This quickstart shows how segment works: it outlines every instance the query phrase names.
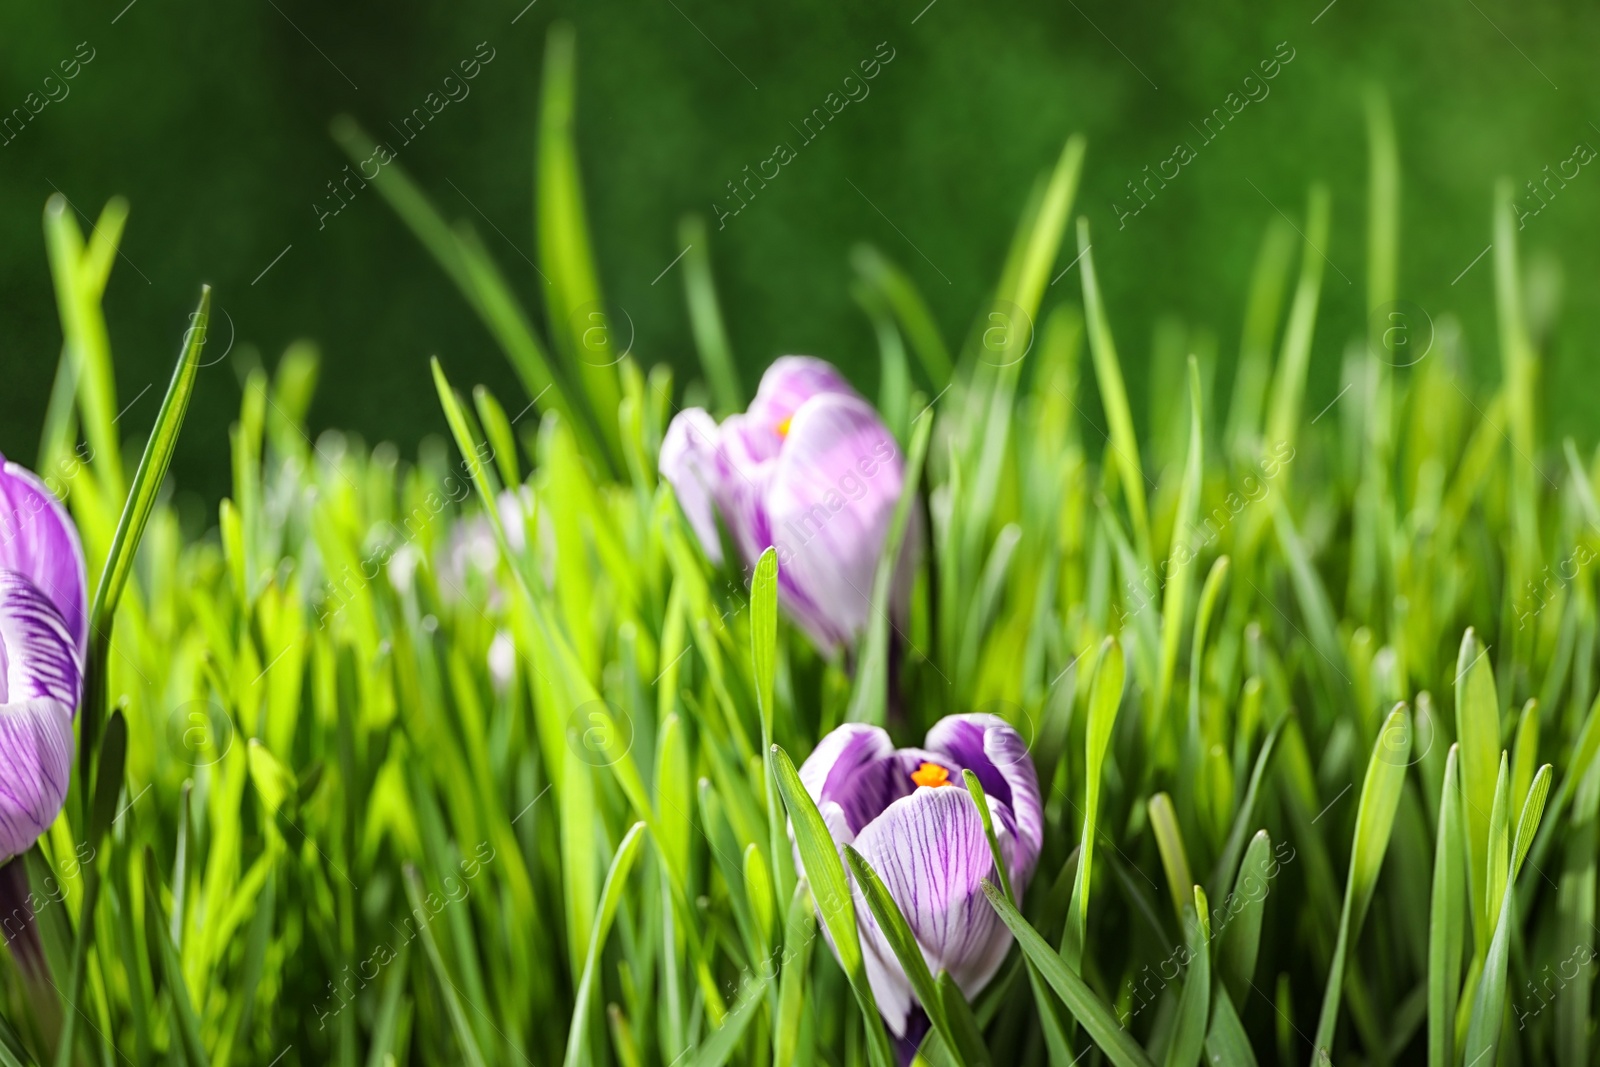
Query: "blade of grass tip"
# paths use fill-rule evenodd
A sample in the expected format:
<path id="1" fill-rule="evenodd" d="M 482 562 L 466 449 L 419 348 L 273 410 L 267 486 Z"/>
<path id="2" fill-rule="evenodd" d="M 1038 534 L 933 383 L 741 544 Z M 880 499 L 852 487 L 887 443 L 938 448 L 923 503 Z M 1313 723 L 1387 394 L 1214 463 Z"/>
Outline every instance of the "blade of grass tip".
<path id="1" fill-rule="evenodd" d="M 1209 906 L 1203 888 L 1194 885 L 1192 908 L 1186 909 L 1185 924 L 1187 935 L 1188 962 L 1182 991 L 1180 995 L 1172 1034 L 1163 1067 L 1195 1067 L 1203 1052 L 1208 1020 L 1211 1013 L 1211 975 L 1209 945 L 1211 938 Z"/>
<path id="2" fill-rule="evenodd" d="M 784 839 L 772 762 L 775 685 L 777 666 L 777 588 L 778 566 L 775 548 L 768 547 L 758 561 L 751 580 L 750 611 L 751 651 L 760 721 L 764 773 L 763 790 L 769 834 L 768 847 L 770 866 L 779 902 L 792 896 L 794 883 L 791 854 Z"/>
<path id="3" fill-rule="evenodd" d="M 1429 1067 L 1451 1067 L 1455 1062 L 1453 1054 L 1466 925 L 1465 914 L 1467 892 L 1459 779 L 1459 743 L 1449 748 L 1441 797 L 1430 905 L 1428 991 Z"/>
<path id="4" fill-rule="evenodd" d="M 893 578 L 898 565 L 912 510 L 919 493 L 922 471 L 934 418 L 933 409 L 928 406 L 913 423 L 901 495 L 896 505 L 875 573 L 871 596 L 871 612 L 858 668 L 856 683 L 847 714 L 848 721 L 883 724 L 887 717 L 890 609 Z"/>
<path id="5" fill-rule="evenodd" d="M 209 322 L 211 287 L 202 285 L 199 303 L 185 332 L 179 358 L 130 487 L 90 609 L 91 639 L 80 717 L 79 762 L 80 781 L 91 781 L 91 755 L 96 750 L 100 724 L 105 712 L 106 671 L 114 617 L 120 597 L 134 563 L 137 549 L 171 460 L 199 370 Z"/>
<path id="6" fill-rule="evenodd" d="M 1226 900 L 1222 927 L 1215 934 L 1217 941 L 1217 969 L 1229 993 L 1242 1001 L 1251 989 L 1259 949 L 1260 935 L 1266 899 L 1270 891 L 1271 868 L 1275 866 L 1269 834 L 1263 828 L 1252 838 L 1239 868 L 1232 892 Z"/>
<path id="7" fill-rule="evenodd" d="M 1488 910 L 1485 877 L 1488 867 L 1490 814 L 1493 808 L 1500 743 L 1500 712 L 1493 671 L 1485 649 L 1472 628 L 1468 628 L 1462 637 L 1455 674 L 1455 725 L 1459 748 L 1459 770 L 1468 873 L 1469 894 L 1475 956 L 1480 962 L 1493 932 L 1485 923 Z"/>
<path id="8" fill-rule="evenodd" d="M 107 724 L 101 746 L 85 842 L 96 858 L 83 865 L 85 875 L 84 892 L 73 948 L 71 970 L 63 997 L 65 1002 L 63 1025 L 56 1058 L 58 1067 L 69 1067 L 73 1059 L 78 1018 L 86 1012 L 79 1000 L 85 980 L 89 948 L 94 939 L 96 907 L 101 887 L 100 871 L 97 860 L 115 816 L 117 804 L 123 790 L 127 744 L 126 720 L 120 709 L 113 712 Z"/>
<path id="9" fill-rule="evenodd" d="M 1120 1025 L 1115 1014 L 1082 979 L 1071 971 L 1060 957 L 992 883 L 985 882 L 983 888 L 991 904 L 1013 934 L 1026 957 L 1035 965 L 1071 1013 L 1116 1067 L 1155 1067 L 1134 1038 Z"/>
<path id="10" fill-rule="evenodd" d="M 559 23 L 551 28 L 547 38 L 540 105 L 535 213 L 539 258 L 548 281 L 544 288 L 550 333 L 557 349 L 567 357 L 573 376 L 582 384 L 614 469 L 621 469 L 621 443 L 617 413 L 622 393 L 616 364 L 622 357 L 613 351 L 609 335 L 611 328 L 603 302 L 589 239 L 574 128 L 576 84 L 575 33 L 569 24 Z"/>
<path id="11" fill-rule="evenodd" d="M 745 397 L 738 376 L 712 276 L 708 237 L 703 217 L 691 214 L 682 220 L 679 227 L 679 241 L 684 247 L 684 287 L 692 331 L 703 372 L 710 387 L 719 413 L 724 415 L 745 409 Z"/>
<path id="12" fill-rule="evenodd" d="M 1294 444 L 1302 416 L 1302 408 L 1310 355 L 1320 296 L 1324 261 L 1322 249 L 1327 245 L 1330 207 L 1329 191 L 1321 184 L 1313 186 L 1309 194 L 1307 220 L 1300 272 L 1283 340 L 1278 369 L 1274 378 L 1268 412 L 1264 449 L 1275 449 Z"/>
<path id="13" fill-rule="evenodd" d="M 910 277 L 875 248 L 867 245 L 857 245 L 851 254 L 851 262 L 863 280 L 881 294 L 896 317 L 931 385 L 941 391 L 950 380 L 952 372 L 952 357 L 940 333 L 931 311 Z"/>
<path id="14" fill-rule="evenodd" d="M 124 484 L 121 450 L 115 427 L 116 395 L 109 340 L 99 297 L 84 265 L 84 249 L 81 231 L 66 198 L 57 192 L 47 201 L 44 214 L 45 236 L 65 346 L 71 349 L 78 364 L 78 387 L 85 432 L 94 453 L 94 466 L 108 494 L 120 495 Z"/>
<path id="15" fill-rule="evenodd" d="M 500 402 L 487 387 L 480 385 L 473 389 L 474 404 L 484 433 L 493 450 L 493 458 L 504 486 L 515 487 L 521 484 L 521 479 L 516 442 L 510 423 Z"/>
<path id="16" fill-rule="evenodd" d="M 1151 797 L 1148 803 L 1148 815 L 1166 876 L 1176 915 L 1181 928 L 1184 922 L 1185 907 L 1191 903 L 1191 888 L 1194 884 L 1172 801 L 1168 793 L 1160 792 Z"/>
<path id="17" fill-rule="evenodd" d="M 1405 705 L 1400 704 L 1392 711 L 1374 744 L 1359 799 L 1350 866 L 1335 948 L 1312 1049 L 1311 1067 L 1319 1067 L 1332 1053 L 1332 1043 L 1340 1008 L 1348 947 L 1358 936 L 1383 862 L 1405 778 L 1411 745 L 1411 731 Z"/>
<path id="18" fill-rule="evenodd" d="M 634 861 L 643 840 L 644 822 L 635 822 L 619 843 L 601 891 L 599 907 L 586 952 L 582 975 L 575 997 L 564 1062 L 565 1067 L 573 1067 L 591 1061 L 591 1055 L 585 1044 L 590 1027 L 589 1013 L 600 957 L 617 910 L 621 902 Z"/>
<path id="19" fill-rule="evenodd" d="M 1536 833 L 1548 792 L 1552 768 L 1546 764 L 1538 773 L 1529 796 L 1521 812 L 1513 850 L 1517 860 L 1505 881 L 1494 928 L 1477 991 L 1463 1054 L 1465 1063 L 1494 1067 L 1505 1020 L 1507 974 L 1510 954 L 1511 927 L 1516 923 L 1515 892 L 1515 871 Z M 1505 775 L 1503 771 L 1500 793 L 1504 795 Z"/>
<path id="20" fill-rule="evenodd" d="M 949 1023 L 943 1000 L 918 942 L 902 912 L 875 871 L 852 846 L 847 845 L 844 850 L 848 866 L 884 936 L 908 978 L 914 992 L 957 1064 L 972 1067 L 988 1062 L 982 1050 L 963 1049 Z"/>
<path id="21" fill-rule="evenodd" d="M 1088 220 L 1080 216 L 1077 226 L 1077 243 L 1081 260 L 1080 269 L 1091 353 L 1105 413 L 1110 426 L 1109 444 L 1142 553 L 1148 559 L 1150 536 L 1144 477 L 1128 399 L 1118 357 L 1100 290 L 1091 249 Z"/>
<path id="22" fill-rule="evenodd" d="M 1122 697 L 1125 679 L 1125 663 L 1121 646 L 1114 637 L 1107 637 L 1102 643 L 1090 685 L 1085 743 L 1084 820 L 1079 849 L 1079 857 L 1062 943 L 1062 955 L 1071 969 L 1080 973 L 1083 949 L 1086 941 L 1087 913 L 1091 889 L 1094 848 L 1098 827 L 1099 806 L 1104 763 Z"/>
<path id="23" fill-rule="evenodd" d="M 780 794 L 787 809 L 804 872 L 843 969 L 857 998 L 867 1038 L 869 1055 L 874 1067 L 888 1067 L 895 1061 L 866 974 L 851 889 L 839 851 L 817 807 L 803 785 L 786 751 L 774 744 L 772 766 Z"/>
<path id="24" fill-rule="evenodd" d="M 1167 717 L 1191 582 L 1190 574 L 1192 557 L 1188 544 L 1197 520 L 1203 463 L 1202 401 L 1198 362 L 1192 354 L 1187 360 L 1190 401 L 1190 428 L 1187 460 L 1181 484 L 1167 561 L 1162 609 L 1161 662 L 1156 708 L 1156 715 L 1164 721 Z M 1191 705 L 1198 701 L 1198 690 L 1191 691 Z M 1199 668 L 1196 662 L 1190 669 L 1197 677 Z"/>

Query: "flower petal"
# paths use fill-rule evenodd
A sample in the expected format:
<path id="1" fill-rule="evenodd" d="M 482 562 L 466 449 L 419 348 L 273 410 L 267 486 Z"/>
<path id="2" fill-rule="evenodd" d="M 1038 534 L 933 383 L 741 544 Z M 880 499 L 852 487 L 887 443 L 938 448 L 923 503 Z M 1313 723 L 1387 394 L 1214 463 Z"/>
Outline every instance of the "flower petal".
<path id="1" fill-rule="evenodd" d="M 910 793 L 914 787 L 887 733 L 881 728 L 859 723 L 846 723 L 825 736 L 799 769 L 799 777 L 819 807 L 829 803 L 838 805 L 848 836 L 840 838 L 841 844 L 848 843 L 892 802 Z"/>
<path id="2" fill-rule="evenodd" d="M 988 983 L 1001 964 L 1012 939 L 981 891 L 981 882 L 995 877 L 992 856 L 974 799 L 962 788 L 921 788 L 897 801 L 858 835 L 854 846 L 878 874 L 905 917 L 932 972 L 948 971 L 966 996 L 972 997 Z M 906 981 L 857 886 L 857 911 L 864 944 L 871 942 L 882 959 L 893 961 L 894 976 L 900 984 Z M 904 1021 L 884 1015 L 897 1036 L 903 1032 Z M 884 993 L 893 996 L 896 986 L 890 982 Z"/>
<path id="3" fill-rule="evenodd" d="M 815 397 L 830 394 L 859 397 L 856 391 L 832 364 L 814 357 L 787 354 L 775 360 L 764 374 L 756 395 L 749 406 L 748 413 L 754 423 L 781 438 L 783 423 L 793 419 L 804 404 Z"/>
<path id="4" fill-rule="evenodd" d="M 61 502 L 34 473 L 0 456 L 0 570 L 12 570 L 25 576 L 53 602 L 80 653 L 86 652 L 88 616 L 86 569 L 81 545 L 75 526 Z"/>
<path id="5" fill-rule="evenodd" d="M 1030 878 L 1042 844 L 1042 806 L 1037 774 L 1025 741 L 1011 725 L 995 714 L 974 713 L 945 717 L 928 732 L 926 743 L 929 750 L 946 755 L 976 774 L 987 795 L 1005 806 L 1008 815 L 1014 820 L 1018 848 L 1010 870 L 1014 891 L 1020 896 Z"/>
<path id="6" fill-rule="evenodd" d="M 68 787 L 74 740 L 70 707 L 57 700 L 45 697 L 0 704 L 0 862 L 25 852 L 46 831 L 60 811 Z"/>
<path id="7" fill-rule="evenodd" d="M 794 416 L 784 448 L 773 467 L 765 490 L 764 541 L 777 546 L 781 597 L 788 611 L 825 652 L 857 635 L 867 622 L 874 571 L 903 485 L 903 459 L 893 436 L 867 402 L 850 395 L 826 394 L 806 402 Z"/>
<path id="8" fill-rule="evenodd" d="M 0 704 L 46 698 L 64 704 L 70 721 L 80 699 L 83 671 L 82 655 L 54 603 L 26 576 L 14 571 L 0 569 L 0 669 Z"/>
<path id="9" fill-rule="evenodd" d="M 703 409 L 693 408 L 682 411 L 674 417 L 661 444 L 658 462 L 659 472 L 673 487 L 680 505 L 700 541 L 707 556 L 715 564 L 723 560 L 714 507 L 723 477 L 718 455 L 721 432 L 714 419 Z"/>

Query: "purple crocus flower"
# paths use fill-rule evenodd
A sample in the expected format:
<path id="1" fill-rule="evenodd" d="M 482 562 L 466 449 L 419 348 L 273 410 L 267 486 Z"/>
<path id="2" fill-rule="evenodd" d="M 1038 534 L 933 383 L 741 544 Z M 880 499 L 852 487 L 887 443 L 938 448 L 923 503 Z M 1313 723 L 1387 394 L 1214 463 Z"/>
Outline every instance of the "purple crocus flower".
<path id="1" fill-rule="evenodd" d="M 0 455 L 0 863 L 26 851 L 55 819 L 68 789 L 74 743 L 73 720 L 81 695 L 88 622 L 85 563 L 76 530 L 62 505 L 37 476 Z"/>
<path id="2" fill-rule="evenodd" d="M 873 409 L 829 363 L 811 357 L 783 356 L 769 367 L 747 412 L 727 417 L 720 425 L 703 409 L 688 409 L 675 416 L 661 445 L 659 466 L 708 556 L 718 564 L 723 559 L 716 518 L 721 518 L 745 567 L 753 566 L 768 546 L 777 548 L 780 602 L 824 653 L 853 640 L 867 623 L 874 571 L 904 483 L 904 458 L 893 436 Z M 909 533 L 897 576 L 896 601 L 904 604 L 914 553 L 915 531 Z"/>
<path id="3" fill-rule="evenodd" d="M 798 772 L 840 848 L 851 844 L 878 874 L 906 918 L 932 973 L 948 972 L 969 1000 L 992 979 L 1013 940 L 981 891 L 983 880 L 995 881 L 994 864 L 976 803 L 964 786 L 963 770 L 972 770 L 983 787 L 1014 893 L 1020 898 L 1034 870 L 1042 842 L 1042 807 L 1036 771 L 1020 734 L 992 713 L 948 716 L 929 730 L 924 748 L 895 749 L 884 729 L 859 723 L 845 724 L 824 737 Z M 884 1021 L 903 1047 L 920 1039 L 928 1024 L 903 971 L 868 907 L 858 885 L 853 891 L 867 974 Z"/>

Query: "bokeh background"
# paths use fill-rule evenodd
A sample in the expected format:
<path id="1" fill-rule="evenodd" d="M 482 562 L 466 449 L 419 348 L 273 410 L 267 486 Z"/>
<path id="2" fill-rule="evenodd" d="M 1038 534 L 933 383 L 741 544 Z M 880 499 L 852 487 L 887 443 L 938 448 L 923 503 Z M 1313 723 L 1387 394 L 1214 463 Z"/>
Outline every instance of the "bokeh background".
<path id="1" fill-rule="evenodd" d="M 327 132 L 331 117 L 345 112 L 376 133 L 422 104 L 461 60 L 493 50 L 479 76 L 398 157 L 448 217 L 470 219 L 541 318 L 533 262 L 533 132 L 545 31 L 559 18 L 578 29 L 579 138 L 592 228 L 608 301 L 634 324 L 638 357 L 696 369 L 683 295 L 678 220 L 729 199 L 725 184 L 796 137 L 791 128 L 885 42 L 895 57 L 840 116 L 710 241 L 735 355 L 750 387 L 771 357 L 794 350 L 827 356 L 869 389 L 877 378 L 872 334 L 849 294 L 849 249 L 871 241 L 914 275 L 951 341 L 963 335 L 986 294 L 1030 185 L 1075 130 L 1091 145 L 1077 209 L 1087 215 L 1138 418 L 1159 391 L 1178 387 L 1147 370 L 1152 334 L 1165 314 L 1210 331 L 1219 344 L 1217 395 L 1225 397 L 1250 265 L 1266 223 L 1279 211 L 1299 220 L 1311 180 L 1332 187 L 1334 226 L 1307 407 L 1314 410 L 1337 394 L 1341 350 L 1364 330 L 1364 87 L 1379 84 L 1393 103 L 1403 168 L 1401 296 L 1464 321 L 1473 375 L 1497 377 L 1488 246 L 1492 183 L 1504 175 L 1535 205 L 1526 185 L 1600 140 L 1600 7 L 1537 0 L 1354 0 L 1154 6 L 1092 0 L 897 0 L 869 5 L 792 0 L 756 5 L 694 0 L 474 0 L 451 3 L 145 0 L 40 5 L 5 0 L 0 47 L 0 110 L 21 109 L 62 61 L 93 52 L 60 99 L 6 132 L 0 151 L 0 452 L 31 460 L 61 341 L 39 219 L 46 198 L 58 189 L 91 218 L 112 194 L 128 196 L 133 211 L 107 297 L 125 433 L 138 437 L 150 424 L 201 280 L 216 287 L 215 346 L 233 340 L 228 358 L 204 371 L 173 469 L 184 488 L 215 498 L 227 486 L 227 436 L 243 370 L 303 336 L 318 343 L 325 363 L 311 421 L 409 445 L 444 427 L 425 367 L 438 353 L 459 383 L 488 382 L 514 411 L 519 390 L 499 351 L 433 262 L 372 188 L 319 225 L 318 208 L 347 161 Z M 1521 232 L 1525 261 L 1564 293 L 1559 323 L 1542 350 L 1548 438 L 1596 439 L 1595 337 L 1600 336 L 1600 166 L 1586 164 Z M 1198 156 L 1122 229 L 1114 203 L 1184 140 Z M 1294 56 L 1212 143 L 1193 129 L 1268 58 Z M 1046 298 L 1078 299 L 1075 271 Z"/>

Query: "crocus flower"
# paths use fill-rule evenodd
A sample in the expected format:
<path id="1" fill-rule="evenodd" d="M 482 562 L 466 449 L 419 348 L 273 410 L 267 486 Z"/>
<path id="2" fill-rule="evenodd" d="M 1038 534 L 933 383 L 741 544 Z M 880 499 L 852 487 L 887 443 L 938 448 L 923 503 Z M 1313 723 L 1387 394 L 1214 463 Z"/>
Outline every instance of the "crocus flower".
<path id="1" fill-rule="evenodd" d="M 748 411 L 728 417 L 720 425 L 703 409 L 685 409 L 674 418 L 660 448 L 659 471 L 672 485 L 687 519 L 713 563 L 723 561 L 717 522 L 719 514 L 744 565 L 751 568 L 769 546 L 778 551 L 780 603 L 824 653 L 855 639 L 868 621 L 873 576 L 904 481 L 903 456 L 894 438 L 875 411 L 829 363 L 811 357 L 785 356 L 771 364 Z M 896 584 L 896 600 L 904 604 L 913 556 L 914 531 L 908 534 Z"/>
<path id="2" fill-rule="evenodd" d="M 76 529 L 61 504 L 36 475 L 0 456 L 0 862 L 25 852 L 55 819 L 68 789 L 74 743 L 73 720 L 81 695 L 88 617 L 85 564 Z"/>
<path id="3" fill-rule="evenodd" d="M 883 728 L 847 723 L 825 736 L 798 772 L 840 849 L 851 844 L 875 871 L 906 918 L 932 973 L 948 972 L 969 1000 L 991 980 L 1010 948 L 1011 937 L 980 889 L 984 880 L 996 881 L 993 859 L 974 798 L 965 788 L 963 770 L 973 771 L 983 788 L 1014 893 L 1020 898 L 1034 870 L 1042 841 L 1042 810 L 1037 775 L 1023 738 L 1008 723 L 991 713 L 945 717 L 928 732 L 924 748 L 895 749 Z M 859 886 L 852 887 L 867 975 L 879 1008 L 889 1028 L 905 1050 L 926 1032 L 927 1020 L 896 957 L 874 919 Z"/>

